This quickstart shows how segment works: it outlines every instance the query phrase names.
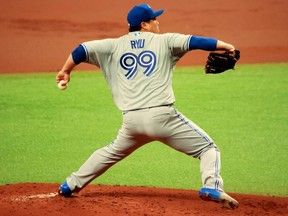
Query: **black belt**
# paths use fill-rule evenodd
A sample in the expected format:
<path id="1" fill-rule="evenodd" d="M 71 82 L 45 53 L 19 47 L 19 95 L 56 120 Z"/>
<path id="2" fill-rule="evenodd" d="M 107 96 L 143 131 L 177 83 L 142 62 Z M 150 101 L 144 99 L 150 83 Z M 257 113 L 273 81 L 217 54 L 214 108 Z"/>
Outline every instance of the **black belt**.
<path id="1" fill-rule="evenodd" d="M 155 108 L 159 107 L 163 107 L 168 106 L 169 107 L 173 106 L 173 103 L 169 104 L 154 106 L 148 107 L 135 109 L 126 111 L 128 112 L 131 111 L 135 111 L 147 109 Z"/>

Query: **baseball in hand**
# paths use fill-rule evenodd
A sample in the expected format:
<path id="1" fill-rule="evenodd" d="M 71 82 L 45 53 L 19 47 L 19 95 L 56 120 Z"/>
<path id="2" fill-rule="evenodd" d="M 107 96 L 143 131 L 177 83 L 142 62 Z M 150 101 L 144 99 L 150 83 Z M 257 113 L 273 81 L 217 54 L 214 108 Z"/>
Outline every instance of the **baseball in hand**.
<path id="1" fill-rule="evenodd" d="M 64 81 L 65 80 L 61 80 L 58 84 L 58 88 L 61 90 L 65 90 L 67 88 L 67 84 L 65 85 L 63 85 Z"/>

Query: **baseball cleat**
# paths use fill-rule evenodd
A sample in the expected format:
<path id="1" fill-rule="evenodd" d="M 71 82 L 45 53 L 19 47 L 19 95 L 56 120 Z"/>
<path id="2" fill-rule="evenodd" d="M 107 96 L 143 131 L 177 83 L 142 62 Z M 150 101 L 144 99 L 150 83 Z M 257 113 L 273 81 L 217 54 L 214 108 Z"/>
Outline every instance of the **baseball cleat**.
<path id="1" fill-rule="evenodd" d="M 71 197 L 72 193 L 72 192 L 68 185 L 66 181 L 59 187 L 58 192 L 58 194 L 65 197 Z"/>
<path id="2" fill-rule="evenodd" d="M 212 201 L 220 204 L 224 208 L 232 210 L 238 208 L 239 204 L 237 201 L 224 192 L 214 189 L 207 188 L 203 188 L 199 191 L 199 195 L 202 200 L 207 201 Z"/>

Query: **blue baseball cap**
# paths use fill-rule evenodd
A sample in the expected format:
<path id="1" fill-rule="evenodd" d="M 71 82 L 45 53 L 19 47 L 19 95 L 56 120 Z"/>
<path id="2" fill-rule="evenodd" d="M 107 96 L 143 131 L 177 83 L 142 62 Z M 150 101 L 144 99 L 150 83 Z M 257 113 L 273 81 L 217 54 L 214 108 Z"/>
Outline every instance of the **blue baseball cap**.
<path id="1" fill-rule="evenodd" d="M 147 4 L 141 4 L 133 7 L 129 13 L 128 12 L 127 20 L 130 27 L 134 27 L 140 25 L 141 23 L 142 22 L 147 21 L 151 19 L 153 19 L 161 15 L 164 11 L 163 9 L 157 11 L 153 11 L 153 9 Z"/>

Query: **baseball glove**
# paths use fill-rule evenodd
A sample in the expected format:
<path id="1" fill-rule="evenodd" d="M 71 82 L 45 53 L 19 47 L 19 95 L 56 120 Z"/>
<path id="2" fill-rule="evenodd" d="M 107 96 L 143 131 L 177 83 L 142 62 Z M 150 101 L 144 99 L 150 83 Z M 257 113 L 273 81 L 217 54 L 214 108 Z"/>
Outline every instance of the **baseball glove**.
<path id="1" fill-rule="evenodd" d="M 234 67 L 236 63 L 240 58 L 240 52 L 239 50 L 236 50 L 232 51 L 225 51 L 224 53 L 214 52 L 210 52 L 205 66 L 205 72 L 208 74 L 216 74 L 221 73 L 225 71 L 230 69 L 234 69 Z"/>

